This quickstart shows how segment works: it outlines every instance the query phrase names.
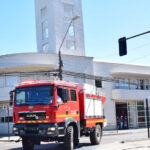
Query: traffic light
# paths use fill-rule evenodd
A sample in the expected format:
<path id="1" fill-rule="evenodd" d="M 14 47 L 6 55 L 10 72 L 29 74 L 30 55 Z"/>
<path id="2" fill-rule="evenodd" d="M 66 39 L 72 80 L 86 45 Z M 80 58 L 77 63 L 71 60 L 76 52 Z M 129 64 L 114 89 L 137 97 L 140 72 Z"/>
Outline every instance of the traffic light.
<path id="1" fill-rule="evenodd" d="M 118 40 L 119 44 L 119 55 L 122 56 L 126 55 L 127 54 L 127 50 L 126 37 L 123 37 Z"/>

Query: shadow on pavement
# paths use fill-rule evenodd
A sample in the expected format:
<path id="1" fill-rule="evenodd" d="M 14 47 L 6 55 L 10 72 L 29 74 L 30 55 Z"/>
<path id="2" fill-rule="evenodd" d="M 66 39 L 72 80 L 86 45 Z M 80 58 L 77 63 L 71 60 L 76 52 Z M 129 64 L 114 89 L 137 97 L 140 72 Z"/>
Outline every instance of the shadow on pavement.
<path id="1" fill-rule="evenodd" d="M 17 148 L 7 149 L 10 150 L 23 150 L 22 147 L 21 148 Z"/>
<path id="2" fill-rule="evenodd" d="M 66 150 L 64 148 L 64 144 L 63 143 L 59 144 L 60 143 L 56 144 L 58 143 L 51 143 L 47 144 L 35 145 L 34 150 L 51 150 L 49 149 L 55 150 L 53 149 L 58 150 Z M 89 143 L 80 143 L 78 147 L 74 149 L 77 150 L 82 148 L 86 148 L 88 150 L 88 149 L 91 150 L 92 145 Z M 13 148 L 7 150 L 22 150 L 22 147 L 18 147 L 20 148 Z"/>

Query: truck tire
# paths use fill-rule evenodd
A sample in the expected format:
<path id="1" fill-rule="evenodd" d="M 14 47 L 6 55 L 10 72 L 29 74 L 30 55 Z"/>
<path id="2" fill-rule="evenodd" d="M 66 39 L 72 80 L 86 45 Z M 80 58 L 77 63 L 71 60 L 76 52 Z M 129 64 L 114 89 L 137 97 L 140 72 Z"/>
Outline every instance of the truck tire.
<path id="1" fill-rule="evenodd" d="M 23 150 L 34 150 L 34 144 L 32 140 L 26 138 L 22 138 L 22 142 Z"/>
<path id="2" fill-rule="evenodd" d="M 79 144 L 79 141 L 77 133 L 74 132 L 74 148 L 77 148 Z"/>
<path id="3" fill-rule="evenodd" d="M 92 145 L 96 145 L 100 144 L 102 134 L 102 130 L 100 125 L 96 125 L 96 127 L 94 129 L 90 134 L 90 140 Z"/>
<path id="4" fill-rule="evenodd" d="M 68 126 L 70 127 L 66 128 L 66 133 L 64 141 L 65 150 L 73 150 L 74 148 L 74 131 L 73 126 Z"/>

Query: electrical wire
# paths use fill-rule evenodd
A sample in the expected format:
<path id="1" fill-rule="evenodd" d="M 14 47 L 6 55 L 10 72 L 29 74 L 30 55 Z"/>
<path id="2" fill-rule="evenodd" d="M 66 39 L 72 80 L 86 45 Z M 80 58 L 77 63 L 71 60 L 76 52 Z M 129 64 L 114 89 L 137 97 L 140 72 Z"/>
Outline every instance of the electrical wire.
<path id="1" fill-rule="evenodd" d="M 127 50 L 131 52 L 130 53 L 134 52 L 138 50 L 138 51 L 142 49 L 139 48 L 142 48 L 146 46 L 150 45 L 150 41 L 149 43 L 146 43 L 144 44 L 131 49 L 129 49 Z M 99 58 L 99 59 L 108 58 L 115 57 L 113 56 L 118 56 L 118 53 L 113 53 L 106 56 L 100 57 Z"/>
<path id="2" fill-rule="evenodd" d="M 119 84 L 120 83 L 132 85 L 141 86 L 141 84 L 139 83 L 135 83 L 131 82 L 121 81 L 118 79 L 116 79 L 112 77 L 97 76 L 84 73 L 73 72 L 69 71 L 65 71 L 63 70 L 62 74 L 65 75 L 73 76 L 74 77 L 78 77 L 86 79 L 94 80 L 98 80 L 106 82 L 117 83 Z M 34 75 L 46 75 L 50 77 L 52 76 L 54 77 L 58 77 L 59 71 L 60 70 L 57 69 L 53 70 L 43 71 L 39 71 L 33 72 L 35 71 L 29 72 L 14 72 L 0 73 L 0 76 L 15 76 L 19 74 L 20 74 L 20 77 L 24 77 Z M 150 84 L 144 84 L 144 86 L 150 86 Z"/>

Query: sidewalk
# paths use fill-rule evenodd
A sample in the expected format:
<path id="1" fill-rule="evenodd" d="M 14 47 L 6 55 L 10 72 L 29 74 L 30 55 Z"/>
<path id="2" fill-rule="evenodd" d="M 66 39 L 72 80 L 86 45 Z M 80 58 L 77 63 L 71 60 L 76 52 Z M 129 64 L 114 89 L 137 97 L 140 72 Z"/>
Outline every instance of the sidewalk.
<path id="1" fill-rule="evenodd" d="M 13 142 L 18 141 L 20 137 L 18 136 L 14 136 L 12 135 L 8 137 L 7 135 L 0 135 L 0 142 Z"/>
<path id="2" fill-rule="evenodd" d="M 119 130 L 113 130 L 103 131 L 103 135 L 105 136 L 106 135 L 112 135 L 115 134 L 113 135 L 120 134 L 125 134 L 138 133 L 142 132 L 141 133 L 143 132 L 147 132 L 147 128 L 139 128 L 135 129 L 131 129 Z"/>

